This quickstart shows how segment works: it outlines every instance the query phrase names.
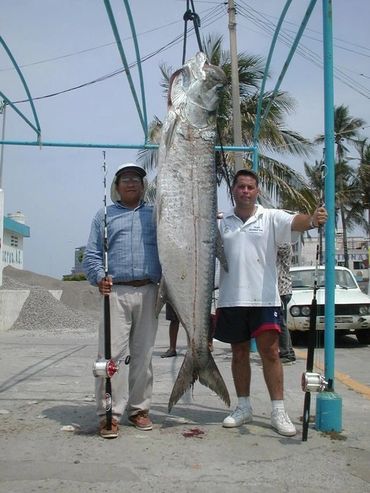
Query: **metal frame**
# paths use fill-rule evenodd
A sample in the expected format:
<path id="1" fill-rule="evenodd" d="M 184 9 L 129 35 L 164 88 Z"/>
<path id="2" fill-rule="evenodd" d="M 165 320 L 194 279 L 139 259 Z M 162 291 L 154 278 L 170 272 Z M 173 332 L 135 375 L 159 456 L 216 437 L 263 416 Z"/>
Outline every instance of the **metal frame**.
<path id="1" fill-rule="evenodd" d="M 325 379 L 334 382 L 334 332 L 335 320 L 334 301 L 335 275 L 334 271 L 335 261 L 335 171 L 334 148 L 334 109 L 333 86 L 333 65 L 332 0 L 322 0 L 324 42 L 323 43 L 324 60 L 325 140 L 325 160 L 327 171 L 325 182 L 325 188 L 326 206 L 329 217 L 325 227 L 326 298 L 325 323 Z M 0 41 L 13 63 L 21 79 L 30 103 L 35 121 L 35 125 L 24 116 L 1 91 L 0 96 L 34 129 L 37 135 L 37 141 L 21 141 L 1 140 L 0 144 L 4 145 L 66 147 L 92 148 L 143 149 L 156 149 L 157 145 L 147 143 L 147 120 L 144 87 L 144 83 L 136 34 L 128 0 L 123 0 L 128 17 L 132 34 L 134 41 L 139 72 L 142 105 L 140 106 L 134 85 L 132 81 L 118 30 L 109 0 L 104 0 L 108 16 L 136 105 L 141 124 L 144 131 L 144 144 L 123 144 L 52 142 L 41 142 L 41 130 L 32 98 L 24 78 L 16 62 L 4 40 L 0 36 Z M 287 0 L 277 26 L 268 57 L 265 76 L 262 83 L 254 134 L 253 146 L 223 146 L 223 149 L 232 152 L 242 151 L 253 153 L 253 169 L 258 170 L 258 140 L 261 124 L 268 114 L 272 101 L 271 100 L 261 119 L 262 99 L 266 75 L 280 28 L 292 0 Z M 317 0 L 311 0 L 305 15 L 273 92 L 273 97 L 275 97 Z M 333 386 L 330 390 L 329 411 L 325 408 L 325 413 L 330 415 L 325 424 L 333 431 L 341 431 L 341 419 L 338 419 L 338 401 Z M 219 146 L 215 146 L 216 151 L 222 150 Z M 323 392 L 318 398 L 327 394 Z"/>

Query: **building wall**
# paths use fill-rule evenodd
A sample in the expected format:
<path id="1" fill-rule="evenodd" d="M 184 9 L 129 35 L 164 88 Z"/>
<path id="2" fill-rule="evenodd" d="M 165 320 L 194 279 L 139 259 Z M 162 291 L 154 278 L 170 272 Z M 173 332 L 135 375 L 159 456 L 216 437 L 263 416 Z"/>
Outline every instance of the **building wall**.
<path id="1" fill-rule="evenodd" d="M 24 238 L 30 237 L 30 228 L 25 223 L 25 216 L 19 211 L 15 213 L 10 213 L 6 216 L 3 217 L 3 236 L 1 258 L 3 268 L 9 265 L 15 268 L 23 269 L 23 250 Z"/>
<path id="2" fill-rule="evenodd" d="M 369 240 L 362 237 L 349 237 L 348 240 L 349 268 L 354 274 L 358 281 L 365 281 L 369 279 Z M 302 265 L 315 265 L 316 251 L 318 239 L 316 238 L 305 238 L 303 244 L 299 263 Z M 344 265 L 344 255 L 342 238 L 341 234 L 336 234 L 335 257 L 335 261 L 336 265 Z M 324 241 L 322 256 L 325 262 L 325 239 Z"/>
<path id="3" fill-rule="evenodd" d="M 85 250 L 86 246 L 81 246 L 76 248 L 75 249 L 75 263 L 73 268 L 72 269 L 72 274 L 79 274 L 83 273 L 82 263 Z"/>
<path id="4" fill-rule="evenodd" d="M 3 243 L 2 256 L 3 268 L 9 265 L 15 268 L 23 269 L 23 237 L 20 235 L 11 231 L 5 230 L 4 232 Z"/>

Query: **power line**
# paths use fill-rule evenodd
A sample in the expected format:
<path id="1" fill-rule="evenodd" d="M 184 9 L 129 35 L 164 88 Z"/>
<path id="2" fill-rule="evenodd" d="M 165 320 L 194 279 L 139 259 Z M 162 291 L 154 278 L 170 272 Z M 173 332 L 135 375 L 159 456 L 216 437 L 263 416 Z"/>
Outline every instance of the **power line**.
<path id="1" fill-rule="evenodd" d="M 42 96 L 34 97 L 33 100 L 39 100 L 53 97 L 86 87 L 109 79 L 125 72 L 125 68 L 120 68 L 108 74 L 106 74 L 95 79 L 63 90 L 47 94 Z M 146 61 L 176 45 L 182 40 L 183 35 L 181 34 L 166 44 L 154 51 L 146 55 L 141 58 L 141 63 Z M 217 21 L 221 12 L 220 7 L 224 8 L 222 5 L 211 10 L 208 17 L 206 19 L 205 28 Z M 13 104 L 18 104 L 28 102 L 28 99 L 24 99 L 13 102 Z M 136 66 L 137 62 L 135 61 L 128 65 L 130 69 Z M 188 30 L 191 37 L 194 33 L 194 27 Z"/>
<path id="2" fill-rule="evenodd" d="M 113 42 L 103 44 L 81 50 L 76 51 L 62 55 L 41 60 L 25 64 L 19 65 L 20 68 L 25 68 L 41 64 L 43 64 L 68 58 L 76 56 L 94 51 L 111 46 L 113 46 L 117 43 Z M 184 22 L 181 20 L 177 20 L 157 27 L 152 29 L 147 30 L 137 34 L 137 37 L 143 36 L 150 33 L 155 32 L 176 24 Z M 206 15 L 208 11 L 210 14 L 217 9 L 218 11 L 219 7 L 206 9 L 200 13 Z M 0 68 L 0 72 L 10 71 L 15 70 L 13 66 L 5 68 Z M 121 41 L 127 41 L 132 40 L 132 36 L 128 36 Z"/>
<path id="3" fill-rule="evenodd" d="M 341 42 L 361 49 L 369 52 L 370 54 L 370 50 L 369 47 L 366 47 L 362 45 L 348 41 L 338 37 L 333 36 L 333 40 Z M 311 28 L 306 27 L 306 31 L 322 35 L 322 32 Z M 299 26 L 298 24 L 291 21 L 284 19 L 284 23 L 297 27 Z M 276 17 L 262 12 L 260 10 L 260 13 L 266 17 L 272 18 L 273 19 L 277 19 Z M 306 38 L 317 40 L 317 38 L 310 37 L 306 34 L 303 34 L 303 37 L 308 37 Z M 370 55 L 366 55 L 359 52 L 356 52 L 357 54 L 365 56 L 370 56 Z M 286 29 L 285 30 L 289 32 L 294 32 Z M 335 44 L 336 47 L 341 48 L 341 47 Z"/>
<path id="4" fill-rule="evenodd" d="M 364 53 L 362 53 L 353 49 L 342 46 L 339 45 L 334 43 L 334 47 L 348 52 L 356 54 L 363 57 L 370 58 L 370 51 L 368 54 Z M 322 42 L 322 38 L 316 38 L 312 36 L 304 35 L 302 36 L 304 38 L 319 42 L 320 43 Z M 287 29 L 282 30 L 287 33 L 295 33 L 295 31 Z"/>
<path id="5" fill-rule="evenodd" d="M 242 0 L 241 3 L 246 5 L 247 7 L 242 6 L 239 11 L 240 15 L 250 20 L 254 24 L 271 37 L 273 36 L 276 26 L 271 22 L 262 14 L 258 11 L 254 9 Z M 370 90 L 350 77 L 341 70 L 334 66 L 334 77 L 355 91 L 370 100 Z M 323 66 L 322 57 L 300 43 L 296 50 L 298 54 L 321 69 Z M 291 48 L 293 41 L 293 37 L 287 34 L 284 31 L 279 33 L 280 34 L 279 38 L 280 42 Z"/>
<path id="6" fill-rule="evenodd" d="M 266 32 L 270 36 L 272 36 L 275 30 L 276 26 L 272 23 L 262 14 L 256 10 L 249 6 L 248 5 L 249 10 L 244 9 L 244 16 L 248 18 L 256 25 Z M 369 89 L 359 83 L 336 67 L 334 67 L 334 77 L 354 90 L 367 98 L 370 98 L 370 93 Z M 314 52 L 301 44 L 297 48 L 297 53 L 321 69 L 323 67 L 322 58 Z M 293 42 L 293 37 L 283 32 L 280 33 L 280 41 L 290 47 Z M 257 16 L 252 13 L 252 11 L 256 13 Z M 262 17 L 262 20 L 258 18 L 258 16 Z"/>

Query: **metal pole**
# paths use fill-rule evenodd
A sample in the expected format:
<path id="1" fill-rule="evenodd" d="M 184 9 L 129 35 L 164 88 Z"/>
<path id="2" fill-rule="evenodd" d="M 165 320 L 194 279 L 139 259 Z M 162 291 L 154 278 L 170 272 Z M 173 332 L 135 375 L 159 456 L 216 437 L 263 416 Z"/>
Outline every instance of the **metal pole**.
<path id="1" fill-rule="evenodd" d="M 240 95 L 239 86 L 238 63 L 237 51 L 236 30 L 236 12 L 234 0 L 228 0 L 229 25 L 228 23 L 230 42 L 231 71 L 232 93 L 233 124 L 234 145 L 242 147 L 241 113 L 240 110 Z M 235 172 L 243 168 L 242 154 L 236 151 L 235 156 Z"/>
<path id="2" fill-rule="evenodd" d="M 334 364 L 335 342 L 335 170 L 334 147 L 334 101 L 333 78 L 333 43 L 332 20 L 332 0 L 323 0 L 324 65 L 324 93 L 325 115 L 325 162 L 326 166 L 325 189 L 325 202 L 328 213 L 328 220 L 325 226 L 325 333 L 324 337 L 325 355 L 325 376 L 328 383 L 328 392 L 323 392 L 318 395 L 316 403 L 316 428 L 322 431 L 335 431 L 340 432 L 342 428 L 342 404 L 341 399 L 334 391 Z"/>
<path id="3" fill-rule="evenodd" d="M 2 185 L 3 166 L 4 152 L 4 144 L 1 144 L 0 157 L 0 285 L 1 287 L 3 282 L 2 280 L 3 262 L 2 257 L 3 259 L 3 228 L 4 206 L 4 193 Z M 2 123 L 2 141 L 4 141 L 5 131 L 6 102 L 4 100 L 0 106 L 0 112 L 3 116 Z"/>
<path id="4" fill-rule="evenodd" d="M 0 112 L 3 116 L 2 121 L 2 139 L 0 140 L 4 141 L 5 135 L 6 112 L 6 105 L 5 101 L 3 101 L 0 106 Z M 0 189 L 2 189 L 3 188 L 2 183 L 3 169 L 4 149 L 4 145 L 2 142 L 0 153 Z"/>
<path id="5" fill-rule="evenodd" d="M 98 143 L 61 142 L 43 141 L 41 147 L 55 147 L 78 148 L 84 148 L 123 149 L 158 149 L 159 145 L 157 144 L 120 144 Z M 257 149 L 253 146 L 226 146 L 215 146 L 215 151 L 226 151 L 235 152 L 239 151 L 244 152 L 253 152 Z M 5 140 L 0 142 L 0 144 L 18 146 L 35 146 L 40 147 L 40 143 L 36 141 L 13 141 Z"/>

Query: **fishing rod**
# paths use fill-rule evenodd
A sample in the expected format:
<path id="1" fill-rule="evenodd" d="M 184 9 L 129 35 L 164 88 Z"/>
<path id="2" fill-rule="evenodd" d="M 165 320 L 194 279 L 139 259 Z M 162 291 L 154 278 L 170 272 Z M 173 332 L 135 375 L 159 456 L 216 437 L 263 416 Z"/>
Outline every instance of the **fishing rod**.
<path id="1" fill-rule="evenodd" d="M 326 390 L 329 384 L 321 374 L 313 372 L 315 347 L 316 343 L 317 306 L 318 274 L 318 268 L 321 263 L 322 239 L 322 225 L 318 226 L 319 231 L 318 240 L 316 248 L 315 269 L 314 273 L 313 296 L 310 309 L 310 315 L 308 336 L 306 370 L 302 375 L 301 383 L 302 389 L 305 393 L 303 412 L 302 441 L 307 441 L 308 431 L 310 416 L 311 392 L 318 392 Z M 323 192 L 323 187 L 321 187 L 320 198 L 320 205 L 323 205 L 324 201 Z M 322 175 L 326 166 L 322 163 L 321 171 Z"/>
<path id="2" fill-rule="evenodd" d="M 112 397 L 111 378 L 119 369 L 119 364 L 111 358 L 111 334 L 110 311 L 110 298 L 109 294 L 104 294 L 104 355 L 105 359 L 101 359 L 94 362 L 93 367 L 93 373 L 95 377 L 105 377 L 105 398 L 106 426 L 107 430 L 112 430 Z M 106 183 L 107 169 L 105 157 L 105 151 L 103 151 L 103 170 L 104 176 L 103 180 L 104 192 L 104 238 L 103 242 L 104 264 L 105 280 L 108 280 L 108 245 L 107 222 L 107 188 Z"/>

